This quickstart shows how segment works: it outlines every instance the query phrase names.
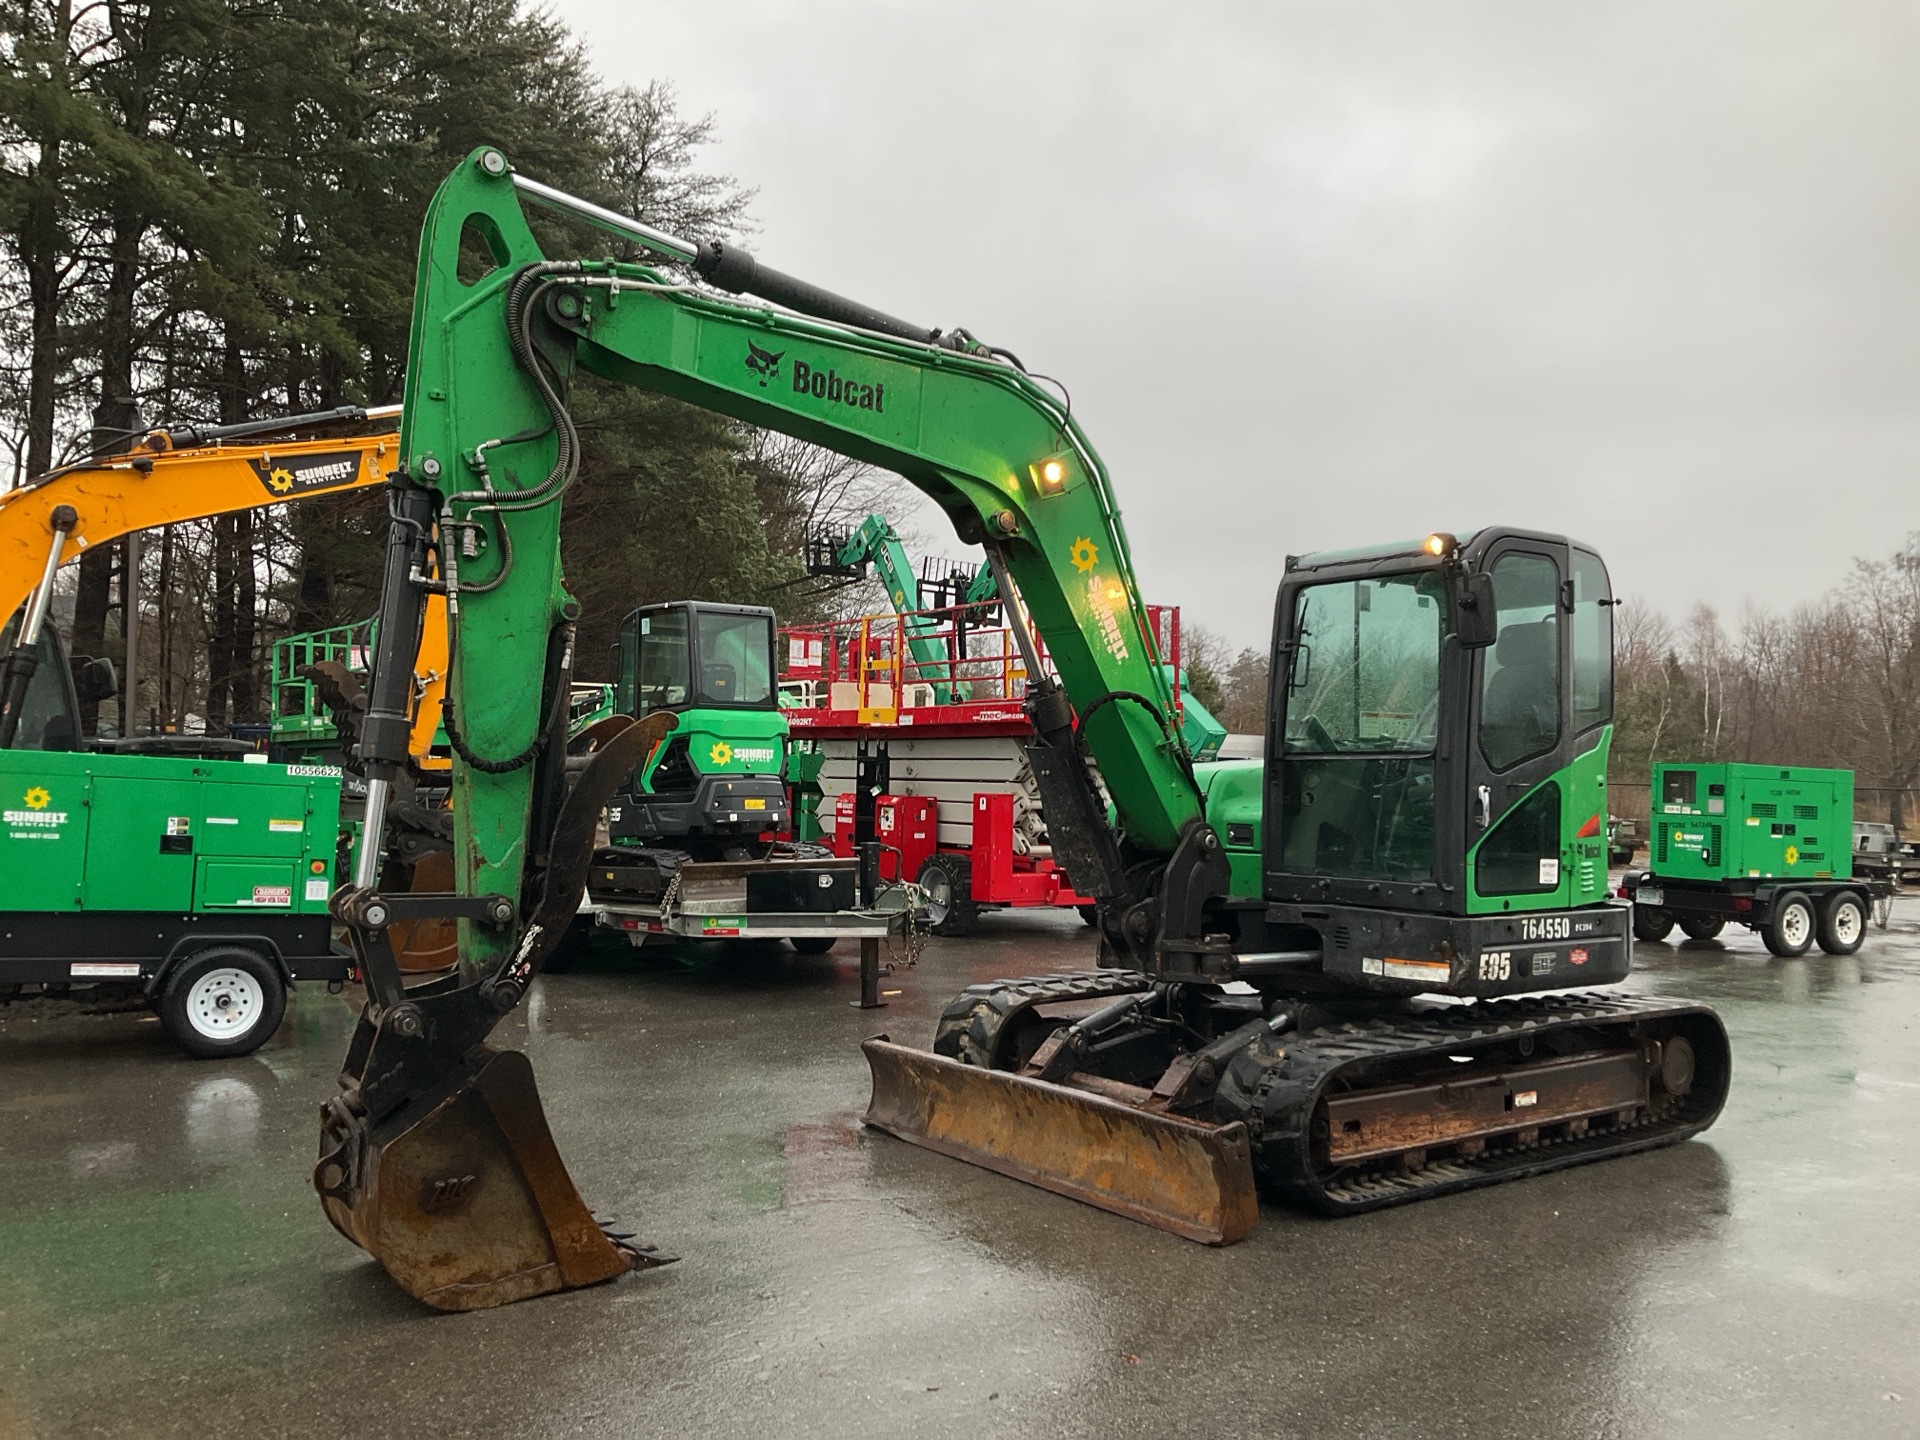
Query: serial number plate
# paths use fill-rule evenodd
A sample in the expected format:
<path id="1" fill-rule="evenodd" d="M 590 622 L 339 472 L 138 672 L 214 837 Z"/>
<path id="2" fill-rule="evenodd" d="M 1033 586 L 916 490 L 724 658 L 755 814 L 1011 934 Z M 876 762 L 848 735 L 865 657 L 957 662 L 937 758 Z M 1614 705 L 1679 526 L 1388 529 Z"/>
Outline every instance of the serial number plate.
<path id="1" fill-rule="evenodd" d="M 1539 916 L 1535 917 L 1521 917 L 1518 921 L 1520 938 L 1524 941 L 1553 940 L 1568 939 L 1572 934 L 1572 918 L 1567 916 Z"/>
<path id="2" fill-rule="evenodd" d="M 1664 893 L 1662 887 L 1650 886 L 1640 886 L 1634 896 L 1635 903 L 1658 907 L 1664 903 Z"/>

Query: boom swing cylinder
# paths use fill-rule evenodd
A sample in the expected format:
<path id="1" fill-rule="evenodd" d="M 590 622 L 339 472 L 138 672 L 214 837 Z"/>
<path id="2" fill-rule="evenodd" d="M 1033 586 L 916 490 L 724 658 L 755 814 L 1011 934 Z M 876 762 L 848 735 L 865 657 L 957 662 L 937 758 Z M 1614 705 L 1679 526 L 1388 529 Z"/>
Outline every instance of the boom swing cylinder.
<path id="1" fill-rule="evenodd" d="M 1709 1124 L 1725 1091 L 1725 1039 L 1708 1011 L 1613 1001 L 1516 1000 L 1409 1018 L 1404 1002 L 1422 992 L 1492 998 L 1564 986 L 1518 943 L 1546 915 L 1555 955 L 1605 980 L 1625 972 L 1626 947 L 1606 907 L 1558 908 L 1565 887 L 1465 905 L 1454 841 L 1469 778 L 1438 759 L 1476 723 L 1474 606 L 1505 605 L 1487 537 L 1419 561 L 1438 578 L 1378 596 L 1380 615 L 1432 622 L 1438 728 L 1350 678 L 1349 710 L 1369 718 L 1363 743 L 1300 756 L 1331 778 L 1306 785 L 1302 769 L 1270 765 L 1264 896 L 1233 897 L 1226 850 L 1171 720 L 1171 692 L 1100 458 L 1058 398 L 1001 350 L 913 325 L 761 267 L 740 251 L 694 245 L 511 175 L 503 156 L 477 151 L 439 190 L 424 231 L 363 764 L 377 785 L 404 757 L 410 671 L 428 593 L 444 595 L 451 659 L 446 708 L 454 747 L 455 893 L 389 898 L 359 879 L 334 897 L 370 980 L 342 1091 L 330 1107 L 316 1180 L 338 1226 L 379 1257 L 413 1294 L 449 1307 L 496 1303 L 613 1274 L 642 1255 L 593 1241 L 523 1067 L 483 1042 L 537 972 L 584 874 L 593 821 L 617 781 L 661 741 L 670 712 L 628 729 L 565 789 L 565 703 L 577 606 L 559 579 L 559 508 L 579 463 L 569 387 L 577 370 L 660 392 L 900 473 L 945 509 L 961 538 L 983 546 L 1024 646 L 1025 616 L 1046 638 L 1057 685 L 1029 658 L 1030 757 L 1055 850 L 1076 891 L 1099 896 L 1102 973 L 970 990 L 947 1010 L 936 1054 L 871 1042 L 870 1124 L 1199 1239 L 1227 1241 L 1252 1224 L 1254 1184 L 1357 1208 L 1668 1141 Z M 546 257 L 530 232 L 522 197 L 689 265 L 736 300 L 652 268 Z M 401 913 L 457 917 L 463 968 L 453 979 L 405 989 L 382 955 L 382 927 Z M 1566 728 L 1511 772 L 1521 808 L 1548 785 L 1573 784 L 1606 734 Z M 1285 834 L 1308 792 L 1325 846 L 1302 870 Z M 1570 644 L 1556 612 L 1513 616 L 1537 665 L 1547 630 Z M 1537 815 L 1513 854 L 1537 840 L 1576 874 L 1576 856 Z M 475 281 L 461 275 L 462 244 L 483 246 L 496 268 Z M 1322 642 L 1284 621 L 1284 658 Z M 1503 832 L 1510 808 L 1504 789 L 1481 826 Z M 1276 711 L 1296 670 L 1276 664 Z M 1383 570 L 1409 570 L 1406 552 L 1387 552 Z"/>

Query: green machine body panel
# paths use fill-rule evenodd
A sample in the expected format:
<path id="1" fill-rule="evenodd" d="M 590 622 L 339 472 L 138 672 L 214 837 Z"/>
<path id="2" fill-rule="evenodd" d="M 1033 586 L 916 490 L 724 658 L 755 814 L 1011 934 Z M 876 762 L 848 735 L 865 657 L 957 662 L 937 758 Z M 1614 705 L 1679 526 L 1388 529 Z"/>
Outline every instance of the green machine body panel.
<path id="1" fill-rule="evenodd" d="M 324 916 L 332 888 L 339 824 L 340 778 L 327 768 L 135 755 L 0 751 L 0 857 L 0 911 L 229 913 L 238 911 Z"/>
<path id="2" fill-rule="evenodd" d="M 1180 732 L 1191 757 L 1196 763 L 1216 761 L 1228 733 L 1226 729 L 1194 694 L 1181 674 L 1180 679 Z M 1175 678 L 1173 666 L 1164 666 L 1170 686 Z"/>
<path id="3" fill-rule="evenodd" d="M 1593 746 L 1522 798 L 1514 809 L 1524 820 L 1531 808 L 1558 812 L 1557 824 L 1549 820 L 1537 843 L 1518 859 L 1519 866 L 1532 865 L 1532 889 L 1517 895 L 1512 890 L 1527 883 L 1526 873 L 1515 873 L 1515 859 L 1501 849 L 1501 836 L 1489 830 L 1469 852 L 1466 893 L 1468 914 L 1506 913 L 1511 910 L 1586 906 L 1607 903 L 1609 895 L 1605 826 L 1607 811 L 1606 773 L 1612 735 L 1610 724 L 1602 728 Z M 1482 871 L 1483 848 L 1490 858 Z"/>
<path id="4" fill-rule="evenodd" d="M 1233 896 L 1256 896 L 1260 893 L 1263 830 L 1264 762 L 1257 760 L 1197 761 L 1193 772 L 1204 797 L 1207 821 L 1223 842 L 1231 868 Z"/>
<path id="5" fill-rule="evenodd" d="M 1851 879 L 1854 774 L 1850 770 L 1746 764 L 1658 762 L 1652 768 L 1649 862 L 1652 873 L 1669 879 L 1715 881 L 1750 878 L 1785 879 Z"/>

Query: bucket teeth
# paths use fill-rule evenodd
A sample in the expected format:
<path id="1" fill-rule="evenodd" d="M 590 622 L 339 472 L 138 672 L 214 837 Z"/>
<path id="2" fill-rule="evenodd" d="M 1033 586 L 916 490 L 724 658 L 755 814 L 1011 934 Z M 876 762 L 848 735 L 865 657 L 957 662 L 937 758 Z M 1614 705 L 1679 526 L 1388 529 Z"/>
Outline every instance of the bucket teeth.
<path id="1" fill-rule="evenodd" d="M 407 1293 L 438 1310 L 475 1310 L 596 1283 L 636 1269 L 671 1263 L 673 1257 L 604 1230 L 579 1197 L 553 1142 L 526 1056 L 481 1046 L 444 1086 L 373 1125 L 337 1101 L 325 1111 L 321 1159 L 313 1177 L 334 1225 L 374 1256 Z"/>

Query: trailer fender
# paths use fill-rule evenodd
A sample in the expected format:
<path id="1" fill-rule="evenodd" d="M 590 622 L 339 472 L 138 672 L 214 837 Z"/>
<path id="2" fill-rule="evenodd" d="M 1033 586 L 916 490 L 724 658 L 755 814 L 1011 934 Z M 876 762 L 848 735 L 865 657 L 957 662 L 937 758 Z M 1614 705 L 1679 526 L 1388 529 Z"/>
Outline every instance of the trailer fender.
<path id="1" fill-rule="evenodd" d="M 289 965 L 279 945 L 265 935 L 237 933 L 206 933 L 180 937 L 143 983 L 143 992 L 150 1001 L 157 996 L 174 970 L 197 953 L 218 946 L 240 946 L 255 950 L 270 959 L 278 971 L 284 984 L 291 990 L 295 982 Z"/>

